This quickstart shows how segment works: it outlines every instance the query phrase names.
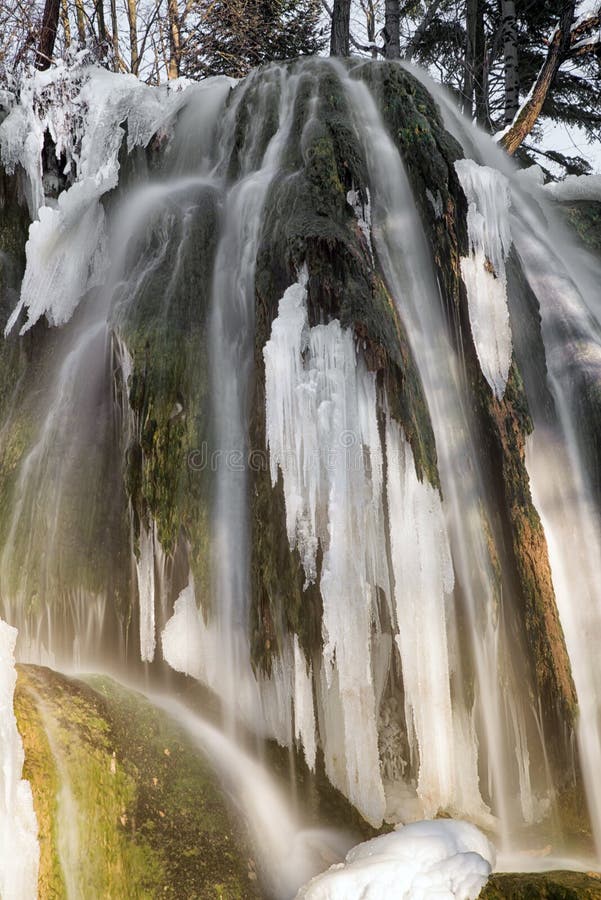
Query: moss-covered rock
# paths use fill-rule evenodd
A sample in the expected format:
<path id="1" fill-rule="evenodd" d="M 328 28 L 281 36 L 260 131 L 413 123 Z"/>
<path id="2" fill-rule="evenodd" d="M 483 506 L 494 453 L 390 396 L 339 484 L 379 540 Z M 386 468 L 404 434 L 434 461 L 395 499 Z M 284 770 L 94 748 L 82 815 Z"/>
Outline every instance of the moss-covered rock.
<path id="1" fill-rule="evenodd" d="M 41 856 L 39 886 L 40 899 L 65 897 L 65 884 L 73 896 L 126 898 L 248 898 L 259 896 L 253 865 L 241 831 L 235 826 L 213 772 L 195 747 L 169 719 L 139 695 L 121 687 L 109 678 L 96 676 L 82 682 L 39 667 L 20 666 L 14 706 L 26 756 L 24 775 L 31 783 L 39 829 Z"/>
<path id="2" fill-rule="evenodd" d="M 480 900 L 583 900 L 599 900 L 601 896 L 601 876 L 597 873 L 582 873 L 567 871 L 552 871 L 535 874 L 496 874 L 492 876 L 480 895 Z"/>

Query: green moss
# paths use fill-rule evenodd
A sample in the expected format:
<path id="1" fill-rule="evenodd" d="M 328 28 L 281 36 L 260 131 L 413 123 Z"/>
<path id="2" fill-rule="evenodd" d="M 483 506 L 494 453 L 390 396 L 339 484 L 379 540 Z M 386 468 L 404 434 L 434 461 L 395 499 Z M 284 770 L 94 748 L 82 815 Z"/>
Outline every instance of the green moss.
<path id="1" fill-rule="evenodd" d="M 15 705 L 26 752 L 25 777 L 30 777 L 40 828 L 42 857 L 40 899 L 64 896 L 60 869 L 61 851 L 67 865 L 66 877 L 81 897 L 146 898 L 248 898 L 258 895 L 254 881 L 250 881 L 243 836 L 234 829 L 217 782 L 206 761 L 169 719 L 140 696 L 101 676 L 84 683 L 38 667 L 20 667 Z M 74 825 L 76 860 L 71 859 L 60 829 Z M 70 802 L 64 799 L 67 785 Z"/>
<path id="2" fill-rule="evenodd" d="M 480 900 L 540 900 L 599 900 L 601 896 L 601 878 L 596 872 L 588 874 L 565 871 L 554 871 L 537 874 L 494 874 L 480 895 Z"/>
<path id="3" fill-rule="evenodd" d="M 124 451 L 124 478 L 137 522 L 155 520 L 159 539 L 167 554 L 174 554 L 182 540 L 191 547 L 190 557 L 199 595 L 208 598 L 208 545 L 207 522 L 210 493 L 209 472 L 189 465 L 189 455 L 209 440 L 207 320 L 211 274 L 217 231 L 216 196 L 212 190 L 199 188 L 196 197 L 187 196 L 188 208 L 162 211 L 143 240 L 131 248 L 132 280 L 137 279 L 137 292 L 124 298 L 117 310 L 114 324 L 132 359 L 133 371 L 128 390 L 134 428 L 131 443 Z"/>

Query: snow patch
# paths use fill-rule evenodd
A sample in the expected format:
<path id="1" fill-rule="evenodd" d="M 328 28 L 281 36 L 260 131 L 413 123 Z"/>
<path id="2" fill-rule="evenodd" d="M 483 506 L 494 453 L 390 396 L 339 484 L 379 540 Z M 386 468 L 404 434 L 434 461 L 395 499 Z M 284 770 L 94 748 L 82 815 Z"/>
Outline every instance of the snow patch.
<path id="1" fill-rule="evenodd" d="M 563 201 L 590 201 L 601 202 L 601 175 L 569 175 L 560 182 L 549 182 L 544 187 L 545 192 L 553 196 L 556 200 Z"/>
<path id="2" fill-rule="evenodd" d="M 466 822 L 449 820 L 437 820 L 401 826 L 393 832 L 358 845 L 348 853 L 344 863 L 332 866 L 329 870 L 315 878 L 297 893 L 297 900 L 392 900 L 417 900 L 434 897 L 462 900 L 476 900 L 487 881 L 495 861 L 495 850 L 485 836 L 474 826 Z"/>
<path id="3" fill-rule="evenodd" d="M 14 664 L 14 650 L 18 631 L 0 619 L 0 757 L 2 761 L 0 768 L 0 895 L 3 900 L 35 900 L 37 893 L 39 858 L 38 827 L 33 805 L 33 798 L 29 782 L 21 778 L 24 759 L 24 752 L 13 709 L 13 699 L 17 676 Z"/>
<path id="4" fill-rule="evenodd" d="M 469 159 L 456 160 L 455 167 L 469 204 L 467 218 L 470 255 L 461 259 L 461 270 L 468 297 L 470 324 L 481 369 L 496 398 L 501 399 L 504 394 L 512 358 L 512 341 L 507 296 L 507 284 L 505 264 L 512 242 L 509 221 L 510 193 L 508 181 L 501 172 L 486 166 L 481 166 Z"/>

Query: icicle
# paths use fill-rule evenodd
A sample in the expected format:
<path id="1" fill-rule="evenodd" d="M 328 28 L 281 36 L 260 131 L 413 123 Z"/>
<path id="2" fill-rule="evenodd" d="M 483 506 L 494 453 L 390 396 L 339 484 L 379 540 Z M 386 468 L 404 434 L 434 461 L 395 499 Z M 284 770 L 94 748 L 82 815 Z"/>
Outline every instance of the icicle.
<path id="1" fill-rule="evenodd" d="M 453 718 L 446 627 L 446 597 L 453 590 L 454 578 L 449 546 L 439 493 L 429 483 L 418 480 L 411 450 L 399 425 L 389 418 L 386 425 L 387 473 L 387 490 L 391 530 L 391 546 L 398 631 L 396 638 L 402 663 L 406 718 L 409 734 L 415 734 L 420 759 L 417 791 L 427 817 L 451 806 L 455 798 L 453 774 L 455 768 Z"/>
<path id="2" fill-rule="evenodd" d="M 2 161 L 7 171 L 12 172 L 19 163 L 26 171 L 29 209 L 33 222 L 26 251 L 27 265 L 19 303 L 8 321 L 5 334 L 12 330 L 22 310 L 27 310 L 28 317 L 20 332 L 26 332 L 45 312 L 53 326 L 68 321 L 84 294 L 97 283 L 103 259 L 104 215 L 99 199 L 118 184 L 119 154 L 126 133 L 128 150 L 137 145 L 146 146 L 161 124 L 169 121 L 183 101 L 181 91 L 168 91 L 164 103 L 164 93 L 141 83 L 136 77 L 112 73 L 100 68 L 77 64 L 71 68 L 62 64 L 43 72 L 35 72 L 23 81 L 18 102 L 0 126 L 0 148 Z M 62 155 L 65 161 L 61 174 L 68 175 L 73 185 L 59 195 L 58 203 L 46 194 L 45 174 L 42 167 L 42 153 L 47 132 L 54 143 L 57 164 Z"/>
<path id="3" fill-rule="evenodd" d="M 0 768 L 0 895 L 3 900 L 35 900 L 37 893 L 39 858 L 38 827 L 34 809 L 30 783 L 21 777 L 24 760 L 24 752 L 13 709 L 13 697 L 17 677 L 14 665 L 14 650 L 18 631 L 0 619 L 0 757 L 2 761 Z"/>
<path id="4" fill-rule="evenodd" d="M 356 357 L 352 332 L 342 329 L 338 320 L 309 329 L 306 306 L 307 272 L 302 270 L 298 282 L 285 291 L 264 352 L 266 371 L 266 436 L 269 449 L 272 481 L 276 481 L 278 466 L 283 476 L 288 538 L 299 549 L 308 581 L 316 580 L 316 553 L 319 540 L 324 550 L 320 587 L 323 603 L 323 660 L 320 675 L 321 735 L 328 776 L 374 825 L 381 822 L 384 810 L 384 795 L 380 776 L 374 688 L 371 663 L 371 629 L 377 584 L 386 584 L 387 575 L 382 553 L 385 546 L 382 500 L 382 452 L 376 418 L 375 378 Z"/>
<path id="5" fill-rule="evenodd" d="M 315 768 L 316 748 L 315 718 L 313 700 L 312 671 L 311 666 L 307 667 L 303 652 L 300 648 L 296 634 L 293 642 L 294 662 L 294 723 L 295 737 L 302 745 L 306 763 L 313 772 Z"/>
<path id="6" fill-rule="evenodd" d="M 508 215 L 510 202 L 508 180 L 496 170 L 465 159 L 456 161 L 455 167 L 469 204 L 467 219 L 470 248 L 470 255 L 461 260 L 461 271 L 467 292 L 471 328 L 482 371 L 491 388 L 499 399 L 503 396 L 511 364 L 512 350 L 511 330 L 507 303 L 505 262 L 511 246 L 511 238 Z"/>
<path id="7" fill-rule="evenodd" d="M 142 523 L 140 527 L 139 550 L 139 556 L 136 563 L 139 599 L 140 639 L 140 652 L 142 661 L 151 662 L 154 658 L 156 640 L 155 635 L 155 584 L 154 525 L 152 522 L 148 530 Z"/>

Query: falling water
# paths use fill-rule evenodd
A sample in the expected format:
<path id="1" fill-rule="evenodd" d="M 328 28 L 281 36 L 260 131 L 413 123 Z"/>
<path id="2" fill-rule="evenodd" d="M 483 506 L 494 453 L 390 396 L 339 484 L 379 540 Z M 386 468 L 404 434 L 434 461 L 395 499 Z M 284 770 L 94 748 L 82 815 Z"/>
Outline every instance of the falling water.
<path id="1" fill-rule="evenodd" d="M 251 817 L 270 892 L 286 898 L 328 862 L 321 853 L 335 838 L 306 831 L 259 766 L 237 743 L 238 723 L 301 753 L 309 769 L 324 773 L 373 826 L 444 813 L 468 817 L 498 833 L 504 848 L 515 848 L 517 830 L 534 824 L 555 798 L 540 709 L 512 639 L 518 625 L 512 579 L 495 556 L 494 489 L 483 459 L 474 389 L 443 298 L 406 166 L 365 76 L 369 65 L 312 62 L 266 67 L 236 86 L 223 78 L 156 97 L 131 85 L 112 100 L 103 75 L 101 97 L 111 114 L 90 124 L 109 169 L 96 181 L 90 142 L 82 144 L 81 179 L 45 207 L 31 233 L 22 303 L 10 324 L 32 330 L 18 347 L 44 350 L 20 375 L 0 433 L 4 455 L 11 460 L 11 435 L 27 419 L 2 536 L 0 592 L 4 617 L 19 627 L 21 659 L 88 667 L 109 656 L 133 666 L 133 653 L 160 674 L 163 663 L 206 684 L 223 701 L 224 733 L 169 700 L 169 709 L 211 759 Z M 581 391 L 599 383 L 601 359 L 598 295 L 536 188 L 521 181 L 497 148 L 460 118 L 444 94 L 421 76 L 441 108 L 446 127 L 463 146 L 467 159 L 454 166 L 468 202 L 468 251 L 461 264 L 473 342 L 484 385 L 500 404 L 514 357 L 523 376 L 534 428 L 526 453 L 533 498 L 544 524 L 555 592 L 579 701 L 579 758 L 598 844 L 601 834 L 601 702 L 597 639 L 601 636 L 600 523 L 588 449 L 580 422 Z M 354 322 L 329 315 L 328 274 L 337 267 L 336 252 L 319 244 L 325 276 L 303 246 L 269 264 L 290 275 L 266 322 L 257 323 L 257 266 L 276 189 L 327 157 L 319 117 L 330 91 L 357 145 L 332 178 L 337 191 L 346 173 L 365 164 L 365 183 L 347 192 L 347 210 L 374 275 L 385 282 L 418 372 L 437 451 L 432 480 L 422 473 L 407 428 L 396 419 Z M 253 599 L 251 577 L 253 479 L 247 466 L 256 382 L 265 373 L 265 445 L 272 490 L 283 492 L 282 531 L 304 580 L 303 603 L 319 596 L 321 632 L 312 648 L 287 626 L 275 621 L 277 648 L 265 670 L 253 659 L 249 629 Z M 209 458 L 198 487 L 190 473 L 144 470 L 155 447 L 156 409 L 149 413 L 149 386 L 158 382 L 168 399 L 167 422 L 182 424 L 176 453 L 200 452 L 186 442 L 207 438 Z M 514 252 L 540 307 L 546 374 L 529 377 L 514 319 L 521 300 L 511 281 Z M 172 526 L 183 497 L 203 506 L 202 547 L 194 546 L 189 511 Z M 67 285 L 60 282 L 66 240 L 77 242 L 78 262 Z M 127 480 L 140 457 L 147 494 Z M 169 389 L 185 377 L 199 388 L 185 397 Z M 33 215 L 43 187 L 30 174 Z M 177 353 L 163 348 L 177 322 Z M 52 275 L 47 307 L 38 285 Z M 275 215 L 287 224 L 295 211 L 278 206 Z M 160 337 L 151 345 L 149 322 Z"/>

